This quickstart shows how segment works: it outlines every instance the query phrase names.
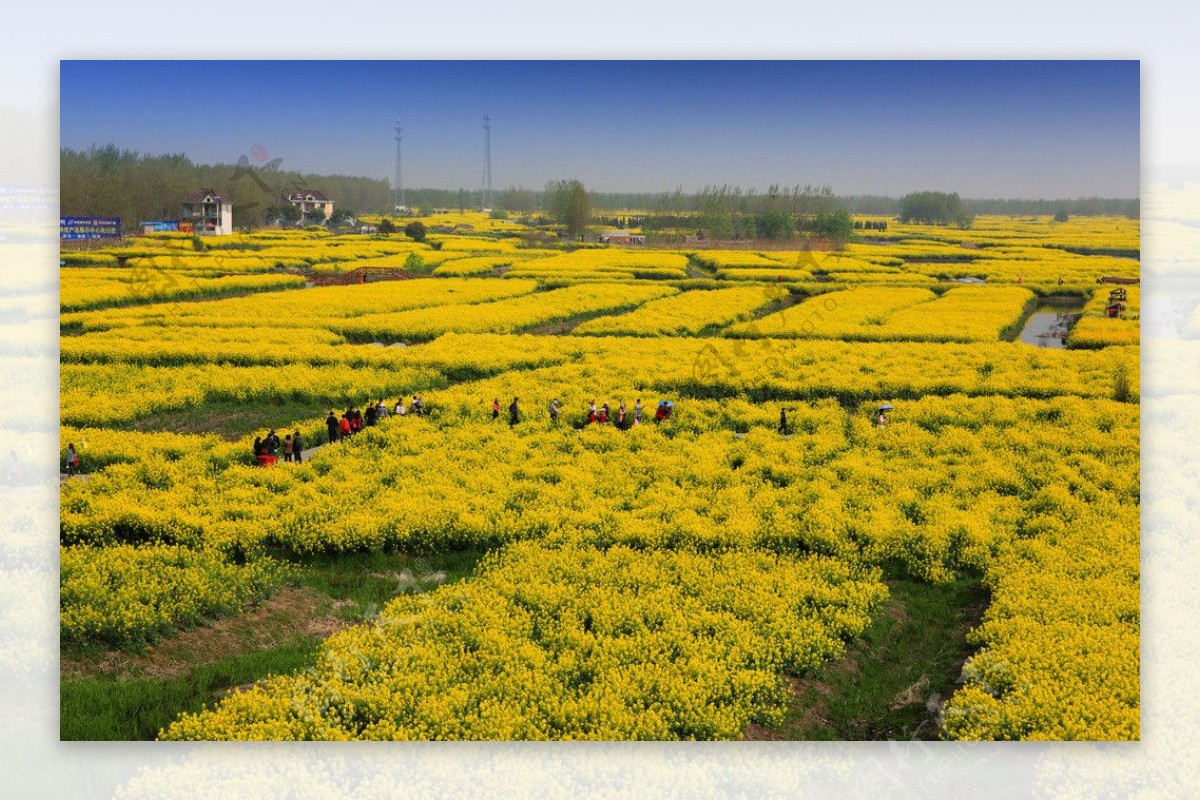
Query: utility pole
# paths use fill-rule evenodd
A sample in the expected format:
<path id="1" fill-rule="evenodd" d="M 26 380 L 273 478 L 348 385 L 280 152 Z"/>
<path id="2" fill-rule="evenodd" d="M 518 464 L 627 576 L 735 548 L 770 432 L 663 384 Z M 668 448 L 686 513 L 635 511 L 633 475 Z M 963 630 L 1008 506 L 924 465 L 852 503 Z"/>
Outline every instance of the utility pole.
<path id="1" fill-rule="evenodd" d="M 402 177 L 402 129 L 399 116 L 396 121 L 395 130 L 396 153 L 395 174 L 395 194 L 394 211 L 401 211 L 407 209 L 403 186 Z"/>
<path id="2" fill-rule="evenodd" d="M 481 192 L 481 209 L 486 212 L 490 212 L 493 207 L 493 199 L 491 169 L 490 138 L 490 117 L 485 115 L 483 119 L 484 139 L 484 158 L 483 181 Z"/>

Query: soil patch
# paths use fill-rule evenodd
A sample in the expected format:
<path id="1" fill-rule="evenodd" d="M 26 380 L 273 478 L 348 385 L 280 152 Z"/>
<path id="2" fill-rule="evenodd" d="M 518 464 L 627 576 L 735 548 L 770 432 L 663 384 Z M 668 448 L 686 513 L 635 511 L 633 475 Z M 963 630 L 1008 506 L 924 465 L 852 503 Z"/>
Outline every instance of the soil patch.
<path id="1" fill-rule="evenodd" d="M 144 653 L 134 654 L 117 650 L 109 651 L 94 659 L 64 654 L 61 659 L 60 677 L 69 679 L 107 675 L 122 678 L 176 678 L 186 675 L 196 664 L 215 663 L 233 655 L 256 650 L 264 650 L 301 637 L 325 638 L 353 622 L 337 615 L 338 609 L 350 602 L 334 600 L 308 587 L 287 587 L 277 591 L 256 607 L 235 616 L 215 621 L 208 625 L 165 638 L 146 648 Z"/>

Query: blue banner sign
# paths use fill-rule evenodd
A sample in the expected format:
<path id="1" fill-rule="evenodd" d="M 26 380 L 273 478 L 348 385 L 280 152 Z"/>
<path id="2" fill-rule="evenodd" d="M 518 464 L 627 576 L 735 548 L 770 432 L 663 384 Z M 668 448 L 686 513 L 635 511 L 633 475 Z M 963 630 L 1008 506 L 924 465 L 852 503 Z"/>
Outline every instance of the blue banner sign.
<path id="1" fill-rule="evenodd" d="M 60 240 L 121 239 L 121 217 L 60 217 Z"/>

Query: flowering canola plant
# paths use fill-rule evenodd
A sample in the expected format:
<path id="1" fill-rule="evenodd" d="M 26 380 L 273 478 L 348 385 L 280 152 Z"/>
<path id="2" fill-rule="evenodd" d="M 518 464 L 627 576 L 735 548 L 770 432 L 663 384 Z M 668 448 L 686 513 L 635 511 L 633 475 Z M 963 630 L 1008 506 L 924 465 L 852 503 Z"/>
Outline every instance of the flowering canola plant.
<path id="1" fill-rule="evenodd" d="M 818 265 L 790 271 L 789 253 L 763 252 L 777 267 L 726 267 L 738 284 L 686 282 L 687 254 L 596 248 L 528 260 L 528 250 L 478 257 L 466 227 L 442 243 L 447 266 L 518 259 L 505 278 L 436 278 L 64 313 L 61 447 L 75 442 L 91 476 L 61 485 L 62 626 L 67 642 L 134 645 L 247 607 L 288 577 L 282 559 L 377 550 L 490 549 L 475 576 L 433 592 L 398 597 L 375 619 L 332 636 L 311 669 L 265 682 L 167 726 L 160 736 L 176 739 L 737 739 L 754 723 L 776 725 L 787 694 L 784 679 L 837 657 L 887 598 L 883 570 L 932 583 L 978 574 L 992 595 L 958 688 L 940 708 L 941 736 L 962 739 L 1136 739 L 1139 735 L 1138 346 L 1051 351 L 998 340 L 1060 263 L 1079 286 L 1115 264 L 1137 226 L 1119 221 L 1022 222 L 981 218 L 972 232 L 900 225 L 842 255 L 809 254 Z M 115 430 L 154 421 L 166 411 L 217 402 L 305 401 L 322 404 L 425 393 L 429 415 L 389 419 L 298 464 L 253 467 L 249 439 Z M 148 237 L 124 256 L 215 263 L 219 255 L 349 267 L 429 251 L 403 238 L 278 231 L 209 240 L 214 251 L 192 254 L 190 237 Z M 929 289 L 892 285 L 978 267 L 998 286 Z M 642 401 L 642 423 L 624 430 L 585 421 L 592 400 L 616 408 Z M 490 400 L 517 396 L 522 404 L 516 426 L 491 422 Z M 760 321 L 744 318 L 786 291 L 809 298 Z M 323 415 L 295 422 L 310 444 L 324 431 Z M 677 401 L 670 420 L 652 423 L 652 406 L 662 397 Z M 424 342 L 400 349 L 351 344 L 379 337 Z M 512 333 L 545 325 L 549 333 L 606 312 L 566 335 Z M 896 406 L 886 427 L 873 426 L 874 410 L 885 401 Z M 551 397 L 563 401 L 557 426 L 545 410 Z M 502 229 L 480 214 L 460 224 Z M 787 411 L 788 434 L 776 431 L 781 407 Z"/>
<path id="2" fill-rule="evenodd" d="M 779 671 L 811 668 L 843 652 L 843 638 L 860 632 L 886 593 L 876 571 L 858 570 L 832 559 L 735 552 L 712 555 L 613 548 L 547 547 L 530 543 L 509 547 L 490 557 L 478 579 L 425 596 L 396 599 L 373 623 L 341 632 L 328 640 L 312 671 L 270 681 L 198 715 L 186 715 L 163 731 L 165 739 L 369 739 L 373 740 L 530 739 L 736 739 L 749 722 L 778 720 L 784 698 Z"/>
<path id="3" fill-rule="evenodd" d="M 574 334 L 626 334 L 646 336 L 695 334 L 706 328 L 713 328 L 749 318 L 754 310 L 779 300 L 787 295 L 787 291 L 768 285 L 764 287 L 755 287 L 692 291 L 649 302 L 632 312 L 622 315 L 597 318 L 583 323 L 574 329 Z"/>

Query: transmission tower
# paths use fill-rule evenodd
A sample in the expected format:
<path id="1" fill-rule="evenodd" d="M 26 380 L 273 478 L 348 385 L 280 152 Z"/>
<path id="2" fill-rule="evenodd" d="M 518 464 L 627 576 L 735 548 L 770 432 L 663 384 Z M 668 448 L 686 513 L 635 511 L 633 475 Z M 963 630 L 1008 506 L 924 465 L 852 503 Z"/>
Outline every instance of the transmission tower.
<path id="1" fill-rule="evenodd" d="M 481 208 L 485 211 L 490 211 L 493 206 L 493 199 L 491 169 L 490 140 L 490 117 L 485 115 L 483 119 L 484 139 L 484 158 L 483 181 L 481 192 Z"/>
<path id="2" fill-rule="evenodd" d="M 395 172 L 395 201 L 394 206 L 396 211 L 402 210 L 406 208 L 406 203 L 403 186 L 402 177 L 402 129 L 399 118 L 397 118 L 395 128 L 396 155 Z"/>

